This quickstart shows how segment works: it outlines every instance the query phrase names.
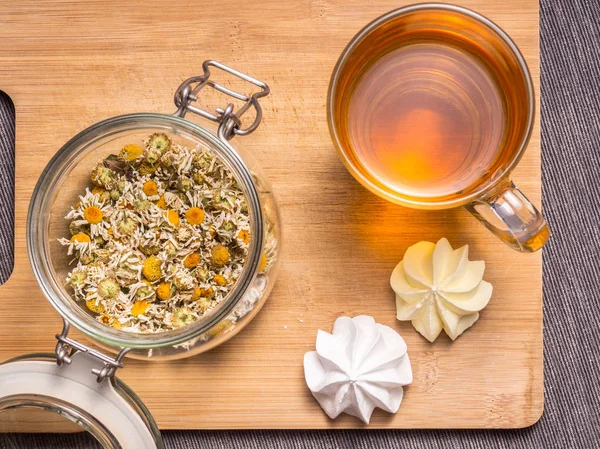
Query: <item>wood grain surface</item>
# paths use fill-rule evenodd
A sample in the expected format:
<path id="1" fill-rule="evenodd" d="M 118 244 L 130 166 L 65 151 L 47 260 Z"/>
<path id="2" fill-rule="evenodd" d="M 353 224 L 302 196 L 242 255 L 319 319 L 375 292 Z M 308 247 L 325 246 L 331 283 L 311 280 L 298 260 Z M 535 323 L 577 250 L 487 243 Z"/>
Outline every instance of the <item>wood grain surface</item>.
<path id="1" fill-rule="evenodd" d="M 302 354 L 313 349 L 318 328 L 329 331 L 338 315 L 370 314 L 405 337 L 415 377 L 396 416 L 376 410 L 369 428 L 500 428 L 529 426 L 538 420 L 543 408 L 541 254 L 521 255 L 504 246 L 463 209 L 433 212 L 410 210 L 387 203 L 360 186 L 346 171 L 335 152 L 326 126 L 326 92 L 332 68 L 346 43 L 365 23 L 407 2 L 348 0 L 209 2 L 102 1 L 80 2 L 55 0 L 46 2 L 16 1 L 0 3 L 0 88 L 10 95 L 16 107 L 16 182 L 15 267 L 12 276 L 0 289 L 0 362 L 23 353 L 52 351 L 61 320 L 39 290 L 29 264 L 26 247 L 26 213 L 33 187 L 45 164 L 64 142 L 82 129 L 111 116 L 135 112 L 173 112 L 172 93 L 185 78 L 200 73 L 202 60 L 216 59 L 269 83 L 272 94 L 262 101 L 265 117 L 257 133 L 233 142 L 251 149 L 262 163 L 280 202 L 284 233 L 283 263 L 276 288 L 258 317 L 232 341 L 206 354 L 176 362 L 160 363 L 128 360 L 118 375 L 141 396 L 162 429 L 289 428 L 334 428 L 363 427 L 357 419 L 345 416 L 329 421 L 304 385 Z M 431 345 L 407 323 L 397 322 L 389 275 L 408 247 L 420 240 L 436 241 L 445 235 L 455 247 L 469 243 L 472 259 L 486 260 L 486 279 L 494 285 L 494 296 L 477 324 L 454 343 L 444 336 Z M 493 19 L 513 37 L 528 62 L 539 94 L 538 7 L 537 0 L 465 0 L 460 3 Z M 529 150 L 514 174 L 514 180 L 536 205 L 540 204 L 540 133 L 537 119 Z M 61 430 L 49 419 L 18 429 L 42 431 Z"/>

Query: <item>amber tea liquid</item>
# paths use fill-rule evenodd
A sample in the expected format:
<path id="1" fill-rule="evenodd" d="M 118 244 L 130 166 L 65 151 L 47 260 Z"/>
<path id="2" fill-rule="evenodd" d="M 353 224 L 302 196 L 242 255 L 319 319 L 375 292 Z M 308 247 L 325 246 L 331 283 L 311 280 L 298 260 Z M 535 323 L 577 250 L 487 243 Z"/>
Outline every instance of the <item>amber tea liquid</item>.
<path id="1" fill-rule="evenodd" d="M 347 146 L 374 183 L 407 197 L 422 198 L 441 198 L 464 194 L 511 160 L 514 154 L 505 144 L 508 135 L 509 119 L 500 76 L 495 73 L 495 62 L 483 52 L 479 54 L 471 49 L 468 42 L 452 41 L 447 35 L 435 36 L 432 31 L 431 35 L 421 35 L 384 53 L 364 68 L 351 89 L 344 116 Z"/>

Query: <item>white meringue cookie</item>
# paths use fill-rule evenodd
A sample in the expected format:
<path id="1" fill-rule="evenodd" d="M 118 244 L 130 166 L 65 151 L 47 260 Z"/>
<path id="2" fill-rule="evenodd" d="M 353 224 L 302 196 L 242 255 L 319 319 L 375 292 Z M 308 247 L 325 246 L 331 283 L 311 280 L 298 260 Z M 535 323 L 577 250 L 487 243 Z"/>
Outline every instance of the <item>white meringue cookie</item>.
<path id="1" fill-rule="evenodd" d="M 477 321 L 479 313 L 488 303 L 492 294 L 492 285 L 482 279 L 485 268 L 485 261 L 468 261 L 468 244 L 454 251 L 445 237 L 436 244 L 429 242 L 420 242 L 408 248 L 402 261 L 395 268 L 391 277 L 391 285 L 396 294 L 397 319 L 403 321 L 411 321 L 416 330 L 432 343 L 443 329 L 450 338 L 454 340 Z"/>
<path id="2" fill-rule="evenodd" d="M 368 424 L 374 408 L 378 407 L 390 413 L 397 413 L 403 397 L 403 386 L 412 383 L 412 372 L 406 344 L 400 335 L 389 327 L 376 323 L 372 317 L 363 315 L 352 318 L 342 316 L 336 320 L 332 334 L 319 330 L 316 343 L 316 351 L 305 353 L 304 366 L 306 382 L 313 395 L 330 418 L 334 419 L 342 412 L 355 416 Z"/>

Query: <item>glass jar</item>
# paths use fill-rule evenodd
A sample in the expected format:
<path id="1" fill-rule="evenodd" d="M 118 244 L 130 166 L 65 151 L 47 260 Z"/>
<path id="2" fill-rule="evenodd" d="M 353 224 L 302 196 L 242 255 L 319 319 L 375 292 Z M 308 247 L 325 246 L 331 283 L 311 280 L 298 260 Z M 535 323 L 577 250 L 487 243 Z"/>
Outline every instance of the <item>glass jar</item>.
<path id="1" fill-rule="evenodd" d="M 208 80 L 211 67 L 225 67 L 209 61 L 204 64 L 205 75 L 187 81 L 177 90 L 176 101 L 178 109 L 175 115 L 144 113 L 125 115 L 108 119 L 85 129 L 65 144 L 46 166 L 33 193 L 29 209 L 27 236 L 28 251 L 34 273 L 45 295 L 65 320 L 103 346 L 119 351 L 126 348 L 130 357 L 157 359 L 185 357 L 208 350 L 220 344 L 235 334 L 251 320 L 265 301 L 273 285 L 277 265 L 279 245 L 279 221 L 276 203 L 268 183 L 252 154 L 241 147 L 235 150 L 228 140 L 235 135 L 248 132 L 239 128 L 243 107 L 233 116 L 231 104 L 218 116 L 207 117 L 209 113 L 192 105 L 199 91 L 206 86 L 222 87 Z M 97 163 L 124 146 L 158 132 L 167 134 L 175 142 L 189 147 L 198 145 L 213 152 L 234 175 L 246 197 L 252 237 L 245 266 L 229 295 L 216 307 L 191 325 L 175 330 L 157 333 L 134 333 L 116 329 L 98 322 L 87 309 L 74 301 L 69 290 L 64 284 L 67 274 L 73 268 L 69 264 L 71 258 L 57 239 L 65 236 L 66 228 L 65 216 L 88 185 L 90 174 Z M 188 110 L 220 122 L 218 135 L 183 118 Z M 256 107 L 256 127 L 261 117 L 257 96 L 244 97 L 248 106 Z M 259 86 L 262 94 L 266 95 L 268 87 L 262 83 L 226 68 Z M 264 253 L 267 259 L 267 267 L 260 273 L 261 258 Z"/>
<path id="2" fill-rule="evenodd" d="M 280 225 L 277 206 L 269 184 L 253 156 L 247 149 L 229 144 L 232 137 L 250 134 L 256 129 L 262 117 L 262 112 L 258 99 L 269 94 L 268 85 L 214 61 L 204 61 L 202 75 L 188 79 L 176 90 L 175 101 L 178 110 L 172 115 L 149 113 L 130 114 L 107 119 L 84 130 L 67 142 L 50 161 L 41 175 L 31 198 L 27 226 L 27 242 L 30 261 L 36 278 L 46 297 L 63 318 L 64 328 L 57 337 L 56 354 L 51 357 L 28 356 L 0 366 L 0 411 L 21 406 L 34 406 L 32 398 L 43 398 L 40 407 L 60 414 L 79 423 L 100 440 L 118 442 L 113 447 L 141 447 L 129 440 L 118 437 L 122 425 L 101 434 L 102 426 L 111 414 L 129 413 L 129 421 L 139 424 L 141 438 L 146 440 L 145 447 L 163 447 L 154 422 L 135 394 L 116 379 L 115 374 L 125 356 L 150 360 L 161 360 L 187 357 L 214 348 L 238 333 L 258 312 L 272 289 L 278 267 L 280 244 Z M 228 295 L 215 307 L 188 326 L 159 333 L 132 333 L 101 324 L 83 304 L 75 301 L 65 283 L 71 257 L 57 240 L 67 233 L 67 222 L 64 217 L 89 185 L 90 173 L 97 163 L 127 144 L 140 140 L 154 133 L 165 133 L 176 143 L 190 147 L 198 146 L 213 153 L 233 175 L 244 194 L 247 202 L 251 236 L 244 267 Z M 212 113 L 195 105 L 200 92 L 209 87 L 244 103 L 237 111 L 232 103 Z M 227 88 L 210 79 L 213 67 L 224 71 L 254 85 L 259 92 L 246 95 Z M 114 357 L 69 338 L 70 326 L 77 328 L 103 349 L 118 354 Z M 219 124 L 216 134 L 183 118 L 190 111 Z M 83 394 L 87 399 L 81 403 L 75 396 L 63 392 L 64 388 L 73 388 L 74 382 L 88 388 Z M 244 128 L 240 119 L 247 111 L 254 109 L 254 123 Z M 93 404 L 106 401 L 107 415 L 97 416 Z M 94 388 L 94 382 L 105 387 Z M 30 379 L 24 385 L 21 379 Z M 40 381 L 31 383 L 33 377 Z"/>

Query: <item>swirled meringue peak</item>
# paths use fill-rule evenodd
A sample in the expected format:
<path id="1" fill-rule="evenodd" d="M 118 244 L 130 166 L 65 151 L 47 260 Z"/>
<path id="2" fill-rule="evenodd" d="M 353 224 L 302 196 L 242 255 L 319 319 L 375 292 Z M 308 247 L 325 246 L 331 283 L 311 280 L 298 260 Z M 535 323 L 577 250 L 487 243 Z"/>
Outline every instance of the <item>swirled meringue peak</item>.
<path id="1" fill-rule="evenodd" d="M 412 372 L 406 344 L 400 335 L 389 327 L 376 323 L 372 317 L 363 315 L 352 318 L 342 316 L 336 320 L 332 335 L 319 329 L 316 344 L 316 351 L 307 352 L 304 357 L 304 367 L 306 382 L 313 395 L 330 418 L 334 419 L 343 412 L 357 417 L 368 424 L 374 408 L 378 407 L 390 413 L 397 413 L 403 398 L 403 386 L 412 383 Z"/>
<path id="2" fill-rule="evenodd" d="M 488 303 L 492 294 L 492 284 L 482 280 L 485 268 L 485 261 L 468 261 L 468 244 L 454 251 L 446 238 L 434 243 L 422 241 L 408 248 L 403 259 L 395 268 L 391 277 L 391 287 L 396 292 L 397 319 L 403 321 L 411 321 L 416 330 L 428 340 L 434 342 L 443 329 L 450 338 L 454 340 L 477 321 L 480 312 Z"/>

